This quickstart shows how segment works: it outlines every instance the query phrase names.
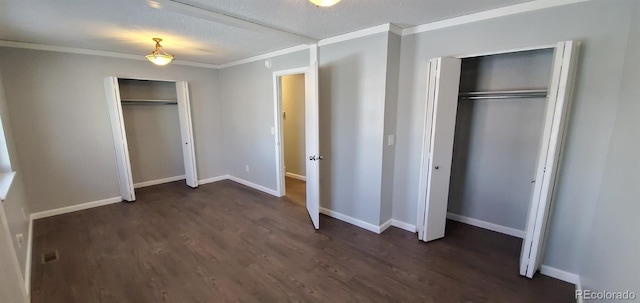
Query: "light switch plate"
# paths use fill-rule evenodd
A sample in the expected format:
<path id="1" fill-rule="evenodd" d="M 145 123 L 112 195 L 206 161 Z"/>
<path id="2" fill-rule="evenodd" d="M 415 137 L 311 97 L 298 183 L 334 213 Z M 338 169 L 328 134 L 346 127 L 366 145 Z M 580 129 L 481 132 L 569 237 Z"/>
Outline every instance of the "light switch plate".
<path id="1" fill-rule="evenodd" d="M 389 135 L 388 138 L 388 146 L 393 146 L 395 143 L 395 135 Z"/>

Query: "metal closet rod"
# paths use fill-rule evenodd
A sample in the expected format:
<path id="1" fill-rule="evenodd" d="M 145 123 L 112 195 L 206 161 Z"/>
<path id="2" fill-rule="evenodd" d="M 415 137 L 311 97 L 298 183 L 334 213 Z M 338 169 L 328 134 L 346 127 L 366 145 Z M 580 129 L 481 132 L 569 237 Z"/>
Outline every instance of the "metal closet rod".
<path id="1" fill-rule="evenodd" d="M 122 105 L 173 105 L 177 104 L 177 101 L 130 101 L 122 100 Z"/>
<path id="2" fill-rule="evenodd" d="M 526 98 L 546 98 L 548 94 L 548 90 L 506 90 L 504 91 L 497 91 L 475 92 L 469 92 L 459 93 L 459 98 L 466 100 L 493 99 L 503 99 Z"/>

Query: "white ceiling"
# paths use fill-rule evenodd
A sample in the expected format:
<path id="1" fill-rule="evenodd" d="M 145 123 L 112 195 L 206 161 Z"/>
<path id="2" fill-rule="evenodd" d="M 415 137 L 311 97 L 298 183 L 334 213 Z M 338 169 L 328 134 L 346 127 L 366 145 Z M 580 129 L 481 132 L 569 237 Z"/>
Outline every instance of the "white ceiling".
<path id="1" fill-rule="evenodd" d="M 162 37 L 165 50 L 184 61 L 214 64 L 221 64 L 302 44 L 300 38 L 283 32 L 318 40 L 387 23 L 393 23 L 404 28 L 530 1 L 526 0 L 344 0 L 330 8 L 319 8 L 304 0 L 155 0 L 163 6 L 160 10 L 150 6 L 150 0 L 0 0 L 0 40 L 108 51 L 142 56 L 148 54 L 154 47 L 153 37 Z M 221 14 L 267 26 L 272 29 L 262 29 L 241 20 L 234 26 L 219 20 Z"/>

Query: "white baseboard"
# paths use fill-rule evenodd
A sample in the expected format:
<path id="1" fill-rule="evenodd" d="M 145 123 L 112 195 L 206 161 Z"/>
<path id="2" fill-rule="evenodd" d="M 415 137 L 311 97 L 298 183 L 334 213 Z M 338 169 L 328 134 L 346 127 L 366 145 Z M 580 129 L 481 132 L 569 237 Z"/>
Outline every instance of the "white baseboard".
<path id="1" fill-rule="evenodd" d="M 381 225 L 380 225 L 379 229 L 379 233 L 381 233 L 383 232 L 391 226 L 392 226 L 392 219 L 389 219 Z"/>
<path id="2" fill-rule="evenodd" d="M 540 273 L 544 275 L 577 285 L 580 283 L 580 276 L 574 273 L 572 273 L 556 268 L 544 265 L 540 266 Z"/>
<path id="3" fill-rule="evenodd" d="M 304 176 L 297 174 L 289 172 L 287 172 L 286 171 L 285 176 L 288 177 L 300 180 L 306 182 L 306 176 Z"/>
<path id="4" fill-rule="evenodd" d="M 122 197 L 113 197 L 106 199 L 84 203 L 66 207 L 44 211 L 30 214 L 31 220 L 34 220 L 54 216 L 67 213 L 93 208 L 106 205 L 122 202 Z"/>
<path id="5" fill-rule="evenodd" d="M 26 293 L 27 291 L 27 296 L 30 296 L 30 288 L 31 274 L 32 258 L 33 236 L 33 220 L 30 216 L 29 221 L 29 227 L 27 241 L 26 257 L 25 264 L 24 278 Z"/>
<path id="6" fill-rule="evenodd" d="M 393 226 L 410 232 L 414 233 L 417 231 L 416 226 L 408 223 L 393 219 L 391 221 L 391 226 Z"/>
<path id="7" fill-rule="evenodd" d="M 185 175 L 179 175 L 181 176 L 176 176 L 165 178 L 155 180 L 147 181 L 136 183 L 134 184 L 134 188 L 139 188 L 156 185 L 180 180 L 184 180 L 186 179 Z"/>
<path id="8" fill-rule="evenodd" d="M 255 189 L 274 196 L 279 197 L 278 193 L 274 190 L 254 183 L 248 181 L 234 176 L 228 175 L 228 179 L 241 184 Z"/>
<path id="9" fill-rule="evenodd" d="M 452 213 L 447 213 L 447 219 L 460 222 L 478 227 L 489 230 L 520 238 L 524 238 L 524 231 L 504 226 L 484 221 Z"/>
<path id="10" fill-rule="evenodd" d="M 198 179 L 198 184 L 200 185 L 205 184 L 212 183 L 220 181 L 229 179 L 229 175 L 222 175 L 220 176 L 215 177 L 199 180 Z"/>
<path id="11" fill-rule="evenodd" d="M 367 230 L 375 233 L 380 234 L 381 232 L 381 227 L 369 223 L 349 216 L 320 206 L 320 213 L 324 214 L 331 217 Z"/>

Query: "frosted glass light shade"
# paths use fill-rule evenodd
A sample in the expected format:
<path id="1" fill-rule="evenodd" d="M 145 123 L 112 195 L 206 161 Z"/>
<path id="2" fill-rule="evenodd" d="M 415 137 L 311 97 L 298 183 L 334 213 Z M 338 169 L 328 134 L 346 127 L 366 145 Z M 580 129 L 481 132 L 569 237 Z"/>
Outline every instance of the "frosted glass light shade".
<path id="1" fill-rule="evenodd" d="M 147 59 L 151 62 L 157 65 L 166 65 L 173 61 L 174 57 L 174 56 L 169 55 L 155 54 L 151 54 L 146 56 Z"/>
<path id="2" fill-rule="evenodd" d="M 309 0 L 309 1 L 317 6 L 323 7 L 327 7 L 332 6 L 336 4 L 342 0 Z"/>

